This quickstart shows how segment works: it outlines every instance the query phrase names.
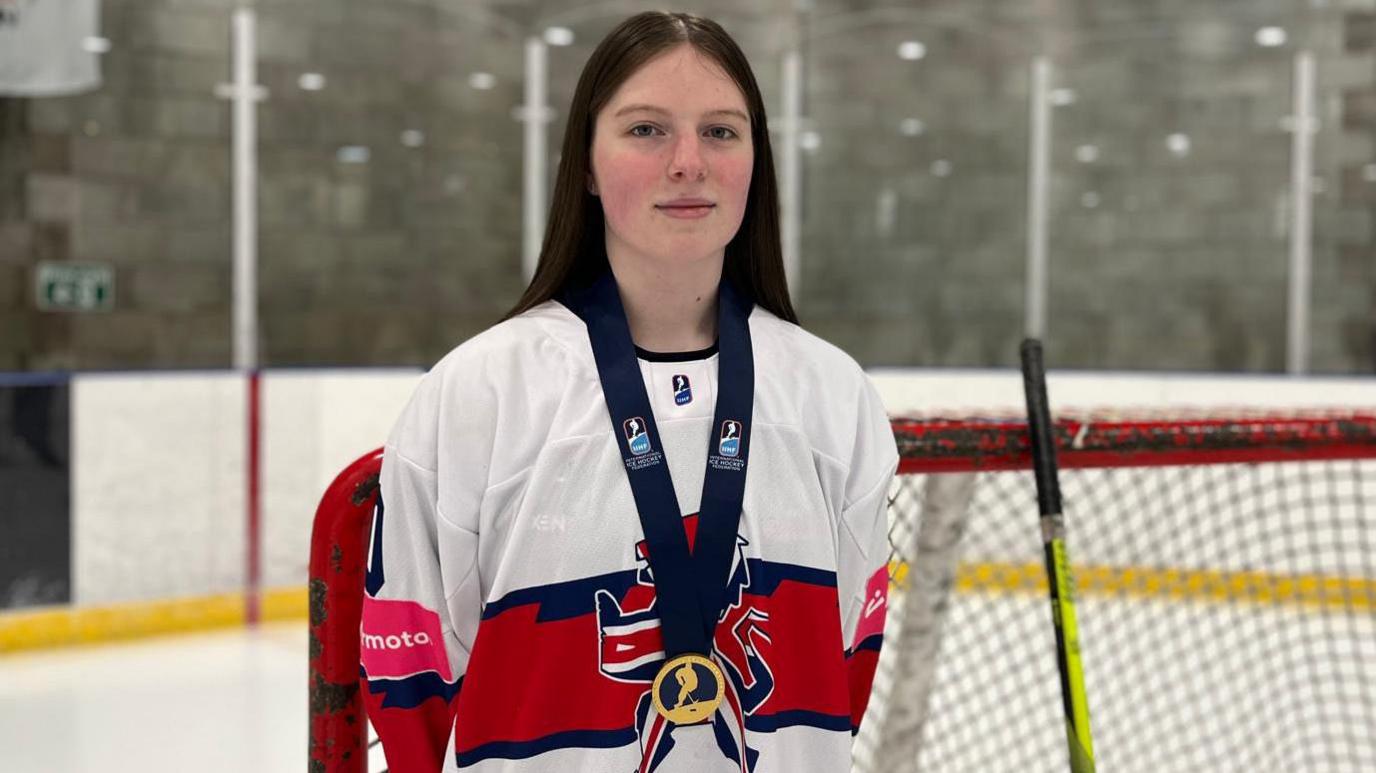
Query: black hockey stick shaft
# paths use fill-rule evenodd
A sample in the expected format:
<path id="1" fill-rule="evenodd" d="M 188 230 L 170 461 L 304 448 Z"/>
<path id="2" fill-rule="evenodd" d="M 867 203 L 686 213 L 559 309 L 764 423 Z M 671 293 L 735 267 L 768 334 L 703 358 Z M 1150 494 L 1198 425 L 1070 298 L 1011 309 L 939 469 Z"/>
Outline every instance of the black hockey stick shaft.
<path id="1" fill-rule="evenodd" d="M 1064 543 L 1064 522 L 1056 456 L 1048 402 L 1042 346 L 1038 339 L 1025 339 L 1020 349 L 1029 434 L 1040 516 L 1063 702 L 1071 773 L 1093 773 L 1095 767 L 1089 723 L 1089 711 L 1080 659 L 1079 637 L 1074 604 L 1074 584 Z"/>

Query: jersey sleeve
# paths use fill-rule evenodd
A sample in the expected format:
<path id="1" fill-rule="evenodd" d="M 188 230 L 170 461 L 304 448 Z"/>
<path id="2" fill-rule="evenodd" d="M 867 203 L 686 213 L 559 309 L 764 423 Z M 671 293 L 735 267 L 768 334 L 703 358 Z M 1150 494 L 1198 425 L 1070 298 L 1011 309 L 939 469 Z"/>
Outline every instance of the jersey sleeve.
<path id="1" fill-rule="evenodd" d="M 845 485 L 845 499 L 840 520 L 838 568 L 838 595 L 841 600 L 850 700 L 852 732 L 857 732 L 868 701 L 881 646 L 887 606 L 889 546 L 888 541 L 888 492 L 898 464 L 898 456 L 890 422 L 877 392 L 867 377 L 863 377 L 854 447 Z"/>
<path id="2" fill-rule="evenodd" d="M 380 480 L 380 495 L 373 521 L 361 627 L 361 678 L 367 714 L 377 732 L 392 773 L 435 773 L 441 770 L 455 723 L 455 709 L 481 612 L 477 564 L 477 511 L 483 488 L 482 480 L 455 479 L 440 438 L 457 432 L 461 441 L 480 429 L 446 415 L 440 379 L 433 372 L 422 381 L 385 445 Z M 450 516 L 441 502 L 453 504 L 460 512 Z"/>

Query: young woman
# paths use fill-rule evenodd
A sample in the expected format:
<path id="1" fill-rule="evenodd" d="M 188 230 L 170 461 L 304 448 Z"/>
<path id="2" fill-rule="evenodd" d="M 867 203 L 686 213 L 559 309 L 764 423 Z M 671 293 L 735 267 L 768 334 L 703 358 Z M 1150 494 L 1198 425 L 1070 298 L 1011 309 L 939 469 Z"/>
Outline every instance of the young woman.
<path id="1" fill-rule="evenodd" d="M 735 42 L 714 22 L 689 15 L 654 12 L 630 17 L 603 40 L 583 69 L 570 112 L 549 226 L 536 276 L 506 319 L 455 349 L 425 376 L 386 444 L 371 550 L 362 631 L 365 697 L 393 773 L 440 770 L 509 771 L 840 773 L 849 770 L 851 737 L 865 708 L 882 630 L 887 587 L 886 494 L 898 460 L 888 420 L 872 385 L 852 358 L 799 327 L 789 301 L 780 255 L 775 179 L 763 104 L 751 70 Z"/>

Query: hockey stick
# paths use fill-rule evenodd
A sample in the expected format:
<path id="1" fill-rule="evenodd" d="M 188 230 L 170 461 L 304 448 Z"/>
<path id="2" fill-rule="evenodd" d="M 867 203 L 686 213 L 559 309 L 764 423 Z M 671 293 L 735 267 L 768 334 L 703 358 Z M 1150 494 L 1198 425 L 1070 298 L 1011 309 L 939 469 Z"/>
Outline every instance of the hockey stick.
<path id="1" fill-rule="evenodd" d="M 1071 773 L 1093 773 L 1095 769 L 1089 721 L 1089 711 L 1080 659 L 1079 639 L 1074 606 L 1074 584 L 1064 543 L 1064 526 L 1055 449 L 1052 436 L 1041 342 L 1036 339 L 1024 339 L 1020 349 L 1030 439 L 1055 634 Z"/>

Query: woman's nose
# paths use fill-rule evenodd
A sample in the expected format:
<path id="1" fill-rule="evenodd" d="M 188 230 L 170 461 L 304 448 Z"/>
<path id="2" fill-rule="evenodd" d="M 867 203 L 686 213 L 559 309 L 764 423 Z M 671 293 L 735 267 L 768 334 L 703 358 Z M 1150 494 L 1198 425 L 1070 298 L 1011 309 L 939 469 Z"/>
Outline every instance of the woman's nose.
<path id="1" fill-rule="evenodd" d="M 685 136 L 678 139 L 674 146 L 670 169 L 670 176 L 679 179 L 684 178 L 701 179 L 705 177 L 706 167 L 698 138 L 694 136 Z"/>

